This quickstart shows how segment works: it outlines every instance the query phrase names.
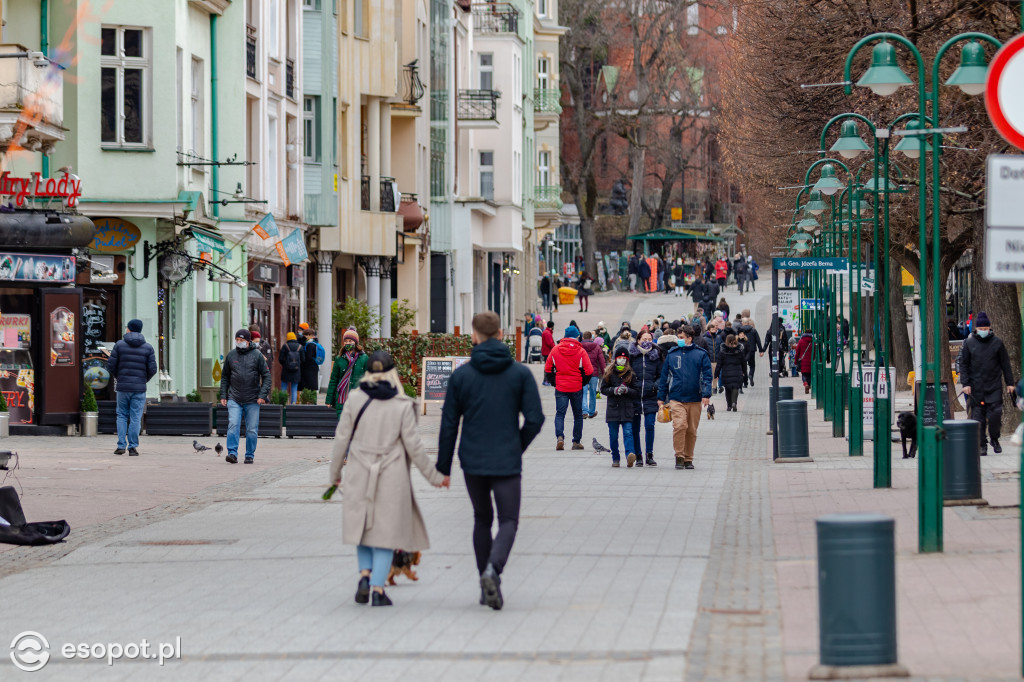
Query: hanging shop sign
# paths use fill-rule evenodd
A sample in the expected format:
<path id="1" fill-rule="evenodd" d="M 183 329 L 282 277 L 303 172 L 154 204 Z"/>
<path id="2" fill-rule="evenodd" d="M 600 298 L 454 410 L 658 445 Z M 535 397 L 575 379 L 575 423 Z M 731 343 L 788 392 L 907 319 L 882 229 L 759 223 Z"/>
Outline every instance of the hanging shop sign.
<path id="1" fill-rule="evenodd" d="M 107 252 L 119 252 L 133 248 L 141 238 L 141 231 L 137 226 L 130 222 L 117 218 L 100 218 L 94 220 L 96 231 L 91 247 L 94 251 Z"/>
<path id="2" fill-rule="evenodd" d="M 31 282 L 60 283 L 74 283 L 76 268 L 76 258 L 72 256 L 66 256 L 42 254 L 14 253 L 0 253 L 0 281 Z"/>
<path id="3" fill-rule="evenodd" d="M 8 195 L 14 198 L 16 206 L 24 207 L 28 197 L 42 199 L 59 198 L 65 201 L 69 207 L 75 207 L 82 194 L 82 180 L 76 176 L 67 173 L 59 178 L 42 178 L 41 173 L 37 172 L 31 173 L 30 177 L 24 178 L 13 176 L 6 172 L 0 174 L 0 195 Z"/>
<path id="4" fill-rule="evenodd" d="M 278 265 L 259 262 L 253 265 L 249 279 L 254 282 L 270 284 L 275 285 L 279 284 L 280 278 Z"/>

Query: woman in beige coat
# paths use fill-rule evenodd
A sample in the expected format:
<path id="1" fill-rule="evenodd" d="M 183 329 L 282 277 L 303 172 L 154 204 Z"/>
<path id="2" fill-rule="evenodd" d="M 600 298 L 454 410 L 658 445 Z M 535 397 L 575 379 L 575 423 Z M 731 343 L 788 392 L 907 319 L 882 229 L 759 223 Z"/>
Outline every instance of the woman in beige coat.
<path id="1" fill-rule="evenodd" d="M 329 479 L 335 486 L 341 482 L 343 465 L 346 470 L 343 487 L 343 543 L 356 545 L 360 575 L 355 601 L 362 604 L 369 602 L 372 588 L 372 606 L 392 605 L 383 588 L 391 565 L 394 548 L 415 551 L 428 549 L 429 542 L 424 522 L 413 493 L 410 470 L 413 463 L 434 487 L 449 486 L 449 478 L 440 473 L 426 455 L 418 433 L 414 402 L 405 396 L 392 357 L 384 351 L 376 351 L 370 356 L 365 375 L 357 390 L 350 395 L 337 427 Z"/>

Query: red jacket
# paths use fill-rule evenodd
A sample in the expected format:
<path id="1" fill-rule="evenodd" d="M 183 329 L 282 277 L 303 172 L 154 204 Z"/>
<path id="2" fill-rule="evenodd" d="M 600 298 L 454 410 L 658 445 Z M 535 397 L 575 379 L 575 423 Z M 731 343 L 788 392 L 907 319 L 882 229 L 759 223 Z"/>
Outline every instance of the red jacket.
<path id="1" fill-rule="evenodd" d="M 587 354 L 577 340 L 569 338 L 563 338 L 555 347 L 547 359 L 545 366 L 545 373 L 555 372 L 556 377 L 555 386 L 556 390 L 565 393 L 574 393 L 582 390 L 583 384 L 583 373 L 589 376 L 594 374 L 593 366 Z"/>
<path id="2" fill-rule="evenodd" d="M 550 328 L 545 328 L 542 333 L 542 339 L 541 350 L 542 356 L 546 359 L 554 348 L 555 344 L 552 331 Z"/>
<path id="3" fill-rule="evenodd" d="M 587 354 L 595 371 L 593 376 L 600 378 L 604 372 L 606 364 L 604 354 L 602 350 L 603 340 L 599 341 L 592 340 L 588 341 L 581 341 L 581 346 Z"/>
<path id="4" fill-rule="evenodd" d="M 727 278 L 728 274 L 728 265 L 724 259 L 719 259 L 715 265 L 715 270 L 716 278 L 721 279 Z"/>
<path id="5" fill-rule="evenodd" d="M 795 350 L 795 359 L 801 372 L 809 373 L 812 369 L 813 349 L 813 340 L 811 334 L 805 334 L 801 336 Z"/>

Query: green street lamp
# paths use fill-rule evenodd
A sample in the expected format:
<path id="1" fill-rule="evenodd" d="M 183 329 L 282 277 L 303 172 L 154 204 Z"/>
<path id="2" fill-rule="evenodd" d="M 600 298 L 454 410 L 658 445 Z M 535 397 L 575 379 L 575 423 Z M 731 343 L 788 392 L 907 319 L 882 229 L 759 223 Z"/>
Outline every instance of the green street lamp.
<path id="1" fill-rule="evenodd" d="M 871 66 L 857 83 L 858 86 L 870 88 L 876 95 L 887 96 L 894 94 L 901 86 L 910 85 L 914 82 L 901 70 L 897 63 L 895 47 L 884 39 L 872 49 L 872 61 Z"/>
<path id="2" fill-rule="evenodd" d="M 863 191 L 869 193 L 878 193 L 882 192 L 889 193 L 900 193 L 904 191 L 890 180 L 884 177 L 879 177 L 876 182 L 876 178 L 872 177 L 865 182 L 862 187 Z"/>
<path id="3" fill-rule="evenodd" d="M 932 148 L 923 135 L 907 135 L 894 147 L 894 151 L 901 152 L 909 158 L 917 160 L 923 152 L 931 152 Z M 907 130 L 920 130 L 922 129 L 919 123 L 915 121 L 910 121 L 907 125 Z"/>
<path id="4" fill-rule="evenodd" d="M 815 231 L 819 227 L 819 223 L 813 218 L 808 217 L 803 219 L 797 223 L 797 227 L 805 232 L 809 233 Z"/>
<path id="5" fill-rule="evenodd" d="M 831 163 L 827 163 L 822 166 L 819 179 L 813 186 L 813 189 L 819 191 L 827 196 L 831 196 L 843 189 L 844 185 L 836 178 L 835 172 L 835 168 Z"/>
<path id="6" fill-rule="evenodd" d="M 959 87 L 964 94 L 971 96 L 979 95 L 983 93 L 985 89 L 988 68 L 983 47 L 977 40 L 973 40 L 962 47 L 960 65 L 950 78 L 946 81 L 946 85 Z"/>
<path id="7" fill-rule="evenodd" d="M 831 146 L 829 151 L 839 153 L 843 158 L 850 159 L 855 158 L 865 151 L 871 151 L 869 147 L 860 136 L 858 130 L 856 122 L 852 120 L 847 120 L 842 123 L 840 135 L 839 139 Z"/>
<path id="8" fill-rule="evenodd" d="M 804 211 L 814 216 L 818 216 L 828 209 L 828 206 L 823 202 L 821 192 L 817 190 L 813 190 L 810 195 L 810 199 L 804 207 Z"/>

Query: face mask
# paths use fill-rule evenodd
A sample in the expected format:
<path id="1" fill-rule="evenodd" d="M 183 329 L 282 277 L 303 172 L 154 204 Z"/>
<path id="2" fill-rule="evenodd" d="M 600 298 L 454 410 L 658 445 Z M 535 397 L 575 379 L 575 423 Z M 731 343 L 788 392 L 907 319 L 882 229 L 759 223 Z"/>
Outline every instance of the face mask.
<path id="1" fill-rule="evenodd" d="M 677 343 L 679 347 L 684 347 L 687 345 L 687 341 L 684 339 L 678 339 Z"/>
<path id="2" fill-rule="evenodd" d="M 626 364 L 626 359 L 624 358 L 620 358 L 616 360 L 616 367 L 620 369 L 624 368 Z"/>
<path id="3" fill-rule="evenodd" d="M 249 347 L 249 342 L 242 340 L 244 341 L 237 341 L 235 342 L 236 348 L 240 349 L 245 349 Z"/>
<path id="4" fill-rule="evenodd" d="M 346 343 L 344 347 L 347 352 L 351 352 L 354 348 L 354 344 L 350 343 Z"/>
<path id="5" fill-rule="evenodd" d="M 651 341 L 644 341 L 639 344 L 640 347 L 645 349 L 649 349 L 653 347 L 653 342 Z"/>
<path id="6" fill-rule="evenodd" d="M 977 330 L 976 332 L 979 337 L 981 338 L 985 338 L 990 334 L 990 330 Z"/>

